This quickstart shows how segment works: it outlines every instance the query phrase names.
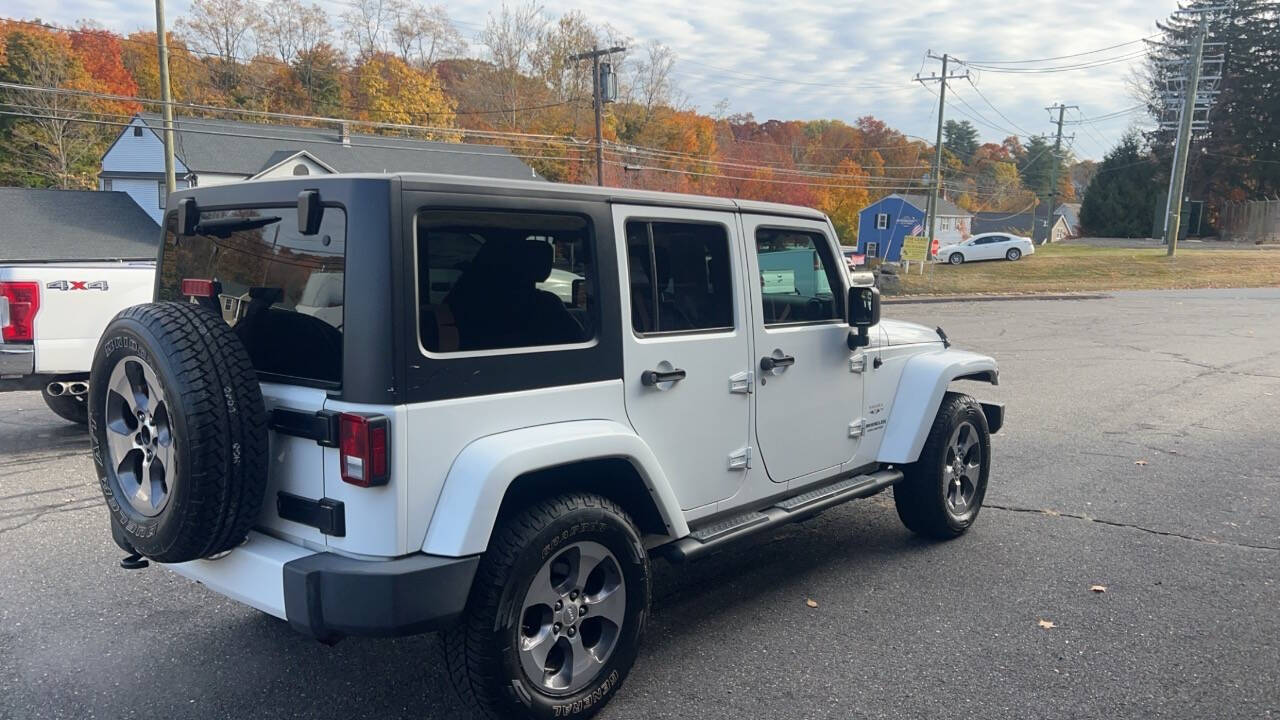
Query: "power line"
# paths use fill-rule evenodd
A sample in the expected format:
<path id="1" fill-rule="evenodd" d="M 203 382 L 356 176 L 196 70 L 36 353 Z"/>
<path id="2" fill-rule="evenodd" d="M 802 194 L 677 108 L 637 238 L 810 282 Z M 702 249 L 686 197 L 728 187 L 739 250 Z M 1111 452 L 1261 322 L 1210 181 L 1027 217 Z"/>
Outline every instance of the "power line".
<path id="1" fill-rule="evenodd" d="M 7 110 L 0 110 L 0 115 L 23 118 L 85 123 L 122 128 L 131 126 L 130 122 L 119 120 L 107 120 L 42 113 L 18 112 Z M 433 148 L 412 145 L 375 143 L 354 139 L 349 142 L 350 147 L 363 147 L 402 150 L 407 151 L 493 157 L 492 153 L 459 149 Z M 242 132 L 225 132 L 210 130 L 189 129 L 180 127 L 176 129 L 182 133 L 282 141 L 287 142 L 299 142 L 297 137 L 278 136 L 246 133 Z M 582 156 L 551 156 L 520 154 L 512 152 L 511 156 L 524 159 L 559 160 L 580 160 Z M 10 105 L 10 107 L 24 107 Z"/>
<path id="2" fill-rule="evenodd" d="M 577 152 L 587 149 L 573 140 L 552 135 L 493 131 L 479 131 L 457 128 L 362 121 L 350 121 L 327 117 L 252 111 L 208 105 L 177 103 L 179 107 L 215 112 L 246 114 L 275 119 L 284 119 L 331 124 L 345 122 L 385 129 L 469 136 L 498 141 L 531 143 L 567 147 Z M 777 173 L 820 178 L 844 178 L 842 174 L 817 172 L 798 168 L 773 167 L 719 160 L 701 156 L 641 146 L 626 146 L 629 150 L 665 156 L 668 161 L 673 155 L 678 159 L 715 165 L 723 165 L 749 170 L 766 170 Z M 242 123 L 241 133 L 231 133 L 221 129 L 227 121 L 202 120 L 198 118 L 183 118 L 178 129 L 183 132 L 240 135 L 247 137 L 293 141 L 306 138 L 253 135 L 263 129 L 277 128 L 281 133 L 305 128 L 254 123 Z M 155 104 L 160 102 L 152 99 L 81 90 L 42 87 L 0 82 L 0 88 L 5 88 L 111 100 L 127 100 L 145 104 Z M 85 110 L 71 111 L 119 119 L 126 126 L 133 116 Z M 891 182 L 896 178 L 867 176 L 869 182 Z M 516 155 L 538 159 L 557 159 L 542 155 Z M 8 103 L 12 107 L 26 107 L 40 110 L 44 108 Z M 212 128 L 216 130 L 201 131 L 194 128 Z M 27 112 L 27 117 L 37 117 Z M 242 127 L 252 125 L 253 129 Z"/>
<path id="3" fill-rule="evenodd" d="M 406 114 L 412 117 L 422 116 L 429 117 L 455 115 L 499 115 L 565 106 L 580 103 L 586 98 L 574 98 L 561 101 L 521 107 L 484 110 L 426 111 L 414 110 L 380 110 L 364 106 L 335 103 L 333 107 L 359 112 L 375 113 L 383 115 L 396 114 Z M 229 60 L 244 65 L 248 65 L 254 62 L 264 62 L 296 71 L 294 65 L 271 56 L 261 55 L 250 58 L 224 55 L 184 46 L 182 51 L 192 54 L 225 61 Z M 15 20 L 5 18 L 4 22 L 19 24 L 67 34 L 79 34 L 87 31 L 73 28 L 66 28 L 41 22 L 24 20 Z M 116 41 L 145 47 L 149 50 L 154 50 L 154 43 L 137 40 L 113 33 Z M 384 79 L 375 74 L 354 72 L 342 72 L 345 77 Z"/>
<path id="4" fill-rule="evenodd" d="M 987 65 L 976 63 L 965 63 L 968 67 L 987 72 L 1014 74 L 1043 74 L 1065 72 L 1095 68 L 1117 63 L 1131 61 L 1149 55 L 1146 49 L 1126 55 L 1096 61 L 1058 66 L 1031 68 L 1018 68 Z"/>
<path id="5" fill-rule="evenodd" d="M 1126 46 L 1144 42 L 1161 35 L 1157 33 L 1146 37 L 1113 45 L 1107 47 L 1066 55 L 1044 58 L 1025 60 L 979 60 L 971 61 L 959 60 L 963 63 L 968 64 L 1002 65 L 1021 64 L 1030 64 L 1054 61 L 1073 58 L 1100 53 Z"/>
<path id="6" fill-rule="evenodd" d="M 1020 131 L 1023 135 L 1028 137 L 1032 134 L 1019 126 L 998 109 L 981 91 L 970 77 L 969 82 L 971 86 L 988 106 L 1015 129 Z"/>

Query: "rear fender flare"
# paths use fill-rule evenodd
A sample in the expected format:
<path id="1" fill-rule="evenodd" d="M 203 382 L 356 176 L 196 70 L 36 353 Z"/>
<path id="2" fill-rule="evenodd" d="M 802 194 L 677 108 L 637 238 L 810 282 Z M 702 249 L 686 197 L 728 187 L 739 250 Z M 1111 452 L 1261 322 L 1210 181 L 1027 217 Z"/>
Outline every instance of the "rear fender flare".
<path id="1" fill-rule="evenodd" d="M 428 529 L 422 550 L 429 554 L 455 557 L 482 553 L 486 548 L 506 492 L 515 479 L 526 473 L 580 461 L 607 458 L 623 458 L 634 466 L 650 493 L 671 537 L 688 535 L 688 527 L 673 491 L 652 450 L 630 428 L 610 420 L 585 420 L 535 426 L 491 435 L 472 442 L 456 458 L 447 476 Z"/>
<path id="2" fill-rule="evenodd" d="M 877 460 L 884 463 L 910 463 L 918 459 L 948 386 L 955 379 L 969 379 L 998 384 L 998 366 L 993 358 L 962 350 L 947 349 L 914 356 L 907 361 L 898 385 Z"/>

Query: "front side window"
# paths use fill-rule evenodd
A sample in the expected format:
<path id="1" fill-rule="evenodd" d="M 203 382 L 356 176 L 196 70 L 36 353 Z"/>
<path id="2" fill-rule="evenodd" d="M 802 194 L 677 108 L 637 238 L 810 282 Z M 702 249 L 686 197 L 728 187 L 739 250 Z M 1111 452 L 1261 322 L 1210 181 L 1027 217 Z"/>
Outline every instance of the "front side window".
<path id="1" fill-rule="evenodd" d="M 245 344 L 255 368 L 261 372 L 324 383 L 340 383 L 342 366 L 346 215 L 341 208 L 325 207 L 317 235 L 303 235 L 298 231 L 296 207 L 238 209 L 201 212 L 195 235 L 176 236 L 176 215 L 166 217 L 166 237 L 161 259 L 160 300 L 198 303 L 221 315 Z M 212 281 L 212 289 L 208 295 L 187 295 L 182 288 L 183 280 Z"/>
<path id="2" fill-rule="evenodd" d="M 633 331 L 641 335 L 676 332 L 728 330 L 734 327 L 729 237 L 724 225 L 706 223 L 627 221 L 626 226 L 629 282 Z"/>
<path id="3" fill-rule="evenodd" d="M 769 325 L 836 320 L 841 319 L 842 306 L 832 289 L 840 287 L 825 236 L 817 232 L 794 229 L 760 228 L 756 235 L 756 245 L 760 274 L 764 325 Z"/>
<path id="4" fill-rule="evenodd" d="M 594 246 L 588 219 L 577 215 L 465 210 L 423 210 L 416 219 L 417 274 L 420 342 L 431 353 L 461 352 L 577 344 L 594 339 L 596 325 L 593 286 L 595 278 Z"/>

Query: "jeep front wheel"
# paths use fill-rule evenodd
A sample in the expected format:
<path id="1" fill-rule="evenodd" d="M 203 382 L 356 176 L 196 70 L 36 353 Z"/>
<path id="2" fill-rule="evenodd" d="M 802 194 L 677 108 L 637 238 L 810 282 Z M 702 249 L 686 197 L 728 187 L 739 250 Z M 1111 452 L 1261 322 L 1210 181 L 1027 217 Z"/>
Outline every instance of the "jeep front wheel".
<path id="1" fill-rule="evenodd" d="M 901 520 L 907 528 L 918 534 L 935 539 L 950 539 L 964 533 L 976 519 L 985 496 L 991 460 L 989 431 L 985 416 L 978 402 L 968 395 L 949 392 L 945 395 L 918 460 L 903 467 L 905 478 L 894 487 L 895 506 Z"/>
<path id="2" fill-rule="evenodd" d="M 452 679 L 462 697 L 493 716 L 523 718 L 590 717 L 615 694 L 634 662 L 650 602 L 650 566 L 637 529 L 627 514 L 612 501 L 590 494 L 570 494 L 543 501 L 502 520 L 481 561 L 463 619 L 445 635 L 445 651 Z"/>

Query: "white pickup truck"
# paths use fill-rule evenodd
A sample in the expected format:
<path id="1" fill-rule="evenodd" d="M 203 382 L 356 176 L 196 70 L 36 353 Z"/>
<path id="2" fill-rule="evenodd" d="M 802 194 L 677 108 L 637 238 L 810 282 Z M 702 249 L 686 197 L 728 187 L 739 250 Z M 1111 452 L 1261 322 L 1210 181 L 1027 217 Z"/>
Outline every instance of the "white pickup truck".
<path id="1" fill-rule="evenodd" d="M 98 340 L 109 321 L 122 309 L 152 300 L 156 263 L 152 260 L 116 261 L 0 262 L 0 391 L 40 390 L 50 409 L 68 421 L 87 423 L 86 400 L 90 367 Z"/>

